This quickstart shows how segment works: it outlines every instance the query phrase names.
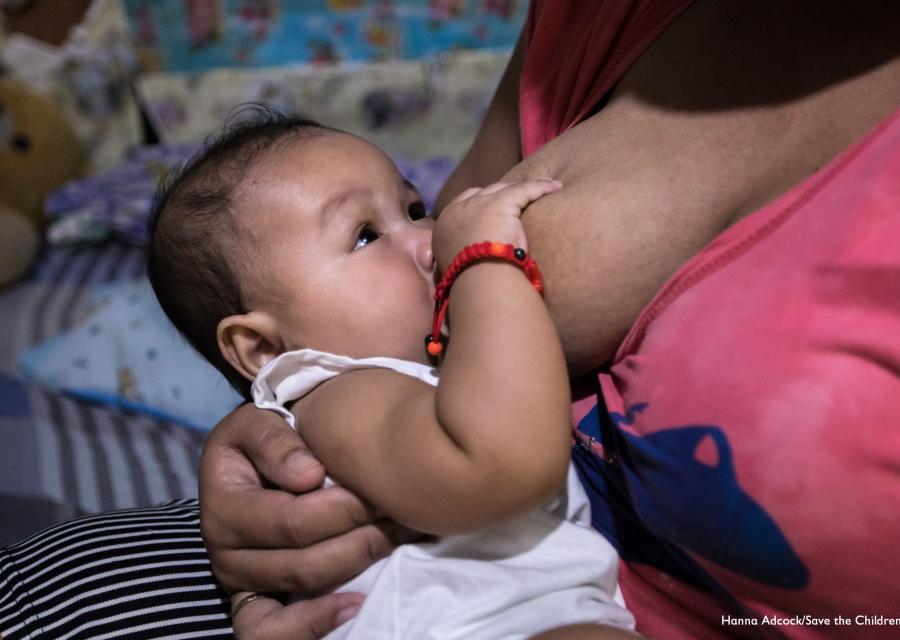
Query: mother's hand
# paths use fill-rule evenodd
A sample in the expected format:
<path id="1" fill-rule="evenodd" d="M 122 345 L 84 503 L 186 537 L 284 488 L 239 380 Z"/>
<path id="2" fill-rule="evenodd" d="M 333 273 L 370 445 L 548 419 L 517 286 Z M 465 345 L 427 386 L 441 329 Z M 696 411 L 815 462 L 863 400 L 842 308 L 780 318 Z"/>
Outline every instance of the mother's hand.
<path id="1" fill-rule="evenodd" d="M 232 599 L 232 622 L 236 638 L 240 640 L 317 640 L 324 637 L 344 622 L 354 617 L 363 601 L 363 595 L 352 593 L 333 593 L 311 600 L 303 601 L 285 606 L 277 600 L 240 591 Z M 247 602 L 248 596 L 254 598 Z"/>
<path id="2" fill-rule="evenodd" d="M 217 580 L 229 591 L 248 590 L 267 592 L 281 592 L 311 596 L 333 589 L 391 552 L 395 543 L 411 539 L 413 534 L 378 516 L 372 508 L 347 490 L 338 487 L 320 488 L 325 475 L 324 467 L 314 458 L 298 435 L 276 414 L 246 405 L 237 409 L 219 423 L 207 439 L 200 463 L 200 504 L 202 532 Z"/>

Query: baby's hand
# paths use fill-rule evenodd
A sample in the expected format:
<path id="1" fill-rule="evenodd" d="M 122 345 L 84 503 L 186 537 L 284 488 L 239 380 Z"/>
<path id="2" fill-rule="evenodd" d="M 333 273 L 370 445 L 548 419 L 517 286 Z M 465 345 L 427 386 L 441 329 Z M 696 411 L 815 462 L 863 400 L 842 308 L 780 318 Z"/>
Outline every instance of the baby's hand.
<path id="1" fill-rule="evenodd" d="M 509 243 L 527 250 L 527 242 L 520 218 L 523 210 L 532 202 L 560 188 L 561 183 L 551 178 L 514 183 L 496 183 L 483 188 L 471 188 L 456 197 L 440 214 L 433 233 L 433 250 L 439 269 L 443 271 L 458 253 L 465 247 L 471 244 L 485 241 Z"/>

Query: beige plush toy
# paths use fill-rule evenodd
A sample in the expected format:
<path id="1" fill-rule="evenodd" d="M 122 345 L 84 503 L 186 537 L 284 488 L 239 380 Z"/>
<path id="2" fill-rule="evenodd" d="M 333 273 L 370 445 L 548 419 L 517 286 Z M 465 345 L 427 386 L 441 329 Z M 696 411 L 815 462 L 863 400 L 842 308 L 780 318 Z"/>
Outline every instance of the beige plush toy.
<path id="1" fill-rule="evenodd" d="M 46 196 L 57 187 L 78 175 L 84 165 L 84 157 L 80 143 L 62 111 L 49 100 L 36 94 L 21 84 L 0 77 L 0 287 L 12 282 L 27 271 L 40 244 L 41 233 L 45 225 L 43 206 Z"/>

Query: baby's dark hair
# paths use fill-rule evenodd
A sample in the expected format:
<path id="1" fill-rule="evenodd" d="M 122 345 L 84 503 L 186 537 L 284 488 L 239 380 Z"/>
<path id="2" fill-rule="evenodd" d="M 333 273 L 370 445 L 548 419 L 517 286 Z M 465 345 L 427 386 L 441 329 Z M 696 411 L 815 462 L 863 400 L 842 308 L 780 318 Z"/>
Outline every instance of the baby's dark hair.
<path id="1" fill-rule="evenodd" d="M 222 373 L 232 386 L 250 400 L 250 383 L 228 363 L 219 351 L 216 332 L 219 322 L 229 316 L 246 312 L 240 281 L 230 263 L 239 259 L 247 263 L 259 257 L 246 246 L 253 240 L 239 238 L 235 217 L 241 184 L 250 169 L 259 159 L 282 145 L 299 139 L 337 131 L 313 121 L 285 114 L 263 105 L 252 105 L 239 110 L 218 134 L 208 139 L 202 150 L 181 167 L 169 173 L 161 184 L 154 201 L 149 223 L 148 276 L 157 297 L 167 316 L 193 347 Z"/>

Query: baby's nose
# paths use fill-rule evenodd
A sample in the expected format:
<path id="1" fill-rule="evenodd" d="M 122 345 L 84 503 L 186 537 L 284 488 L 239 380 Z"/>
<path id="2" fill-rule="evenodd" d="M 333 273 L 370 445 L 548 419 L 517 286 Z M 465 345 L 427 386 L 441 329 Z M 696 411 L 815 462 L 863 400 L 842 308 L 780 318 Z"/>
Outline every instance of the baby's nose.
<path id="1" fill-rule="evenodd" d="M 427 234 L 423 234 L 424 237 L 418 242 L 416 249 L 416 259 L 419 266 L 425 272 L 430 273 L 434 271 L 435 267 L 435 263 L 431 240 L 432 238 L 430 230 Z"/>

